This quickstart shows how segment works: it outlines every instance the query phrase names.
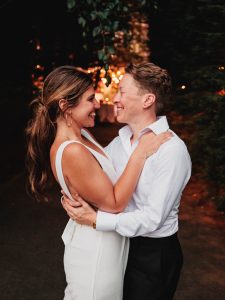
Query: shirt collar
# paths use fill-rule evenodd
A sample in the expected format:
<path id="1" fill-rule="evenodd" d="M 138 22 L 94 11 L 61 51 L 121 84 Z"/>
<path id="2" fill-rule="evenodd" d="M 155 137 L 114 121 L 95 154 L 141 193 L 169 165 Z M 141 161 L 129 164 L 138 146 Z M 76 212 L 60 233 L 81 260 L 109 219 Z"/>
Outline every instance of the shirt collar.
<path id="1" fill-rule="evenodd" d="M 155 122 L 149 125 L 142 130 L 141 129 L 140 135 L 141 135 L 150 129 L 152 131 L 157 135 L 168 130 L 169 128 L 168 122 L 166 116 L 159 116 Z"/>
<path id="2" fill-rule="evenodd" d="M 168 130 L 169 128 L 168 122 L 166 116 L 159 116 L 155 122 L 150 124 L 140 131 L 140 132 L 139 136 L 143 135 L 146 132 L 150 130 L 154 132 L 157 135 L 163 132 Z M 132 135 L 133 134 L 131 128 L 128 126 L 130 125 L 127 125 L 125 126 L 119 130 L 119 135 L 121 139 L 121 140 L 130 139 Z"/>

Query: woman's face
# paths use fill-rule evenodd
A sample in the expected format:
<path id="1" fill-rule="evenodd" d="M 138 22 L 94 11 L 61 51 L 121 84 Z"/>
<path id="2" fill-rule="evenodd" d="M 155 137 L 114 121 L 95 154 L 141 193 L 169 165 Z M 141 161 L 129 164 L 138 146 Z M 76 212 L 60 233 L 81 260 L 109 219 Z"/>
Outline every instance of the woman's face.
<path id="1" fill-rule="evenodd" d="M 77 124 L 80 128 L 87 127 L 93 127 L 95 124 L 95 118 L 96 114 L 95 111 L 100 108 L 100 105 L 95 98 L 95 92 L 93 87 L 90 87 L 82 96 L 80 102 L 76 107 L 72 108 L 71 109 L 71 115 L 73 122 L 73 123 Z"/>

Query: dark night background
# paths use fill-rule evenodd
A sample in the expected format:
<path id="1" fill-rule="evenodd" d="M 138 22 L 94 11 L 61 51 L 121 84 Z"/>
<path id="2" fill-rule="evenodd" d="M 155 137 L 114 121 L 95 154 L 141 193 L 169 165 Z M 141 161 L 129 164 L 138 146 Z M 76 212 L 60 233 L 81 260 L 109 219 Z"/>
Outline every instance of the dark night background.
<path id="1" fill-rule="evenodd" d="M 0 84 L 1 94 L 1 107 L 2 115 L 0 123 L 2 129 L 3 153 L 0 160 L 3 164 L 0 177 L 3 181 L 22 167 L 24 146 L 23 133 L 26 122 L 29 116 L 28 104 L 32 98 L 32 84 L 31 75 L 35 70 L 35 65 L 40 64 L 46 67 L 41 74 L 45 75 L 52 70 L 54 66 L 65 64 L 76 64 L 82 67 L 89 58 L 84 54 L 80 40 L 80 29 L 77 25 L 76 19 L 67 12 L 66 2 L 61 0 L 55 1 L 26 1 L 4 0 L 0 6 L 1 49 L 1 80 Z M 35 51 L 35 41 L 40 39 L 42 51 Z M 68 56 L 73 52 L 71 60 Z M 16 149 L 17 155 L 14 154 Z"/>

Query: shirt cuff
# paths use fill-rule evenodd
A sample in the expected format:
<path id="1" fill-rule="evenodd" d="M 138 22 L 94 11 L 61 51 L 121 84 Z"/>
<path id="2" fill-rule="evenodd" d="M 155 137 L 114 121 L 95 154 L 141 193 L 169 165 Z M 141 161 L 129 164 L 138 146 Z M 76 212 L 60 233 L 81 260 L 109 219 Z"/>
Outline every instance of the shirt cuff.
<path id="1" fill-rule="evenodd" d="M 100 211 L 97 212 L 96 226 L 96 230 L 103 231 L 114 231 L 116 228 L 117 218 L 117 214 L 113 214 Z"/>

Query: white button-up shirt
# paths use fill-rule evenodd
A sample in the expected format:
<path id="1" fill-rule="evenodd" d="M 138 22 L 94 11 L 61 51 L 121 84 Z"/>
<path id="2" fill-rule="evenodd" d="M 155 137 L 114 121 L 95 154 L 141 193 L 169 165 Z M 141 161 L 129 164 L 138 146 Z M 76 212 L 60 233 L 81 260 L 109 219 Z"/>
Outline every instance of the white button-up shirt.
<path id="1" fill-rule="evenodd" d="M 182 140 L 173 132 L 174 136 L 170 140 L 161 145 L 158 151 L 147 159 L 132 197 L 127 207 L 123 213 L 114 214 L 98 211 L 97 216 L 96 229 L 102 231 L 116 231 L 123 236 L 131 237 L 138 236 L 154 237 L 156 238 L 169 236 L 178 231 L 178 215 L 180 200 L 184 189 L 191 175 L 191 160 L 187 148 Z M 132 131 L 128 125 L 119 130 L 119 136 L 114 139 L 105 149 L 111 157 L 119 178 L 125 168 L 130 156 L 137 145 L 139 139 L 131 145 Z M 156 135 L 169 129 L 166 117 L 162 116 L 157 119 L 157 121 L 151 124 L 140 132 L 140 137 L 145 131 L 152 130 Z"/>

